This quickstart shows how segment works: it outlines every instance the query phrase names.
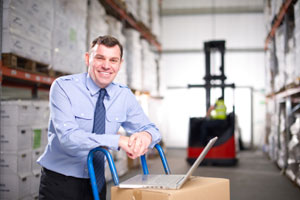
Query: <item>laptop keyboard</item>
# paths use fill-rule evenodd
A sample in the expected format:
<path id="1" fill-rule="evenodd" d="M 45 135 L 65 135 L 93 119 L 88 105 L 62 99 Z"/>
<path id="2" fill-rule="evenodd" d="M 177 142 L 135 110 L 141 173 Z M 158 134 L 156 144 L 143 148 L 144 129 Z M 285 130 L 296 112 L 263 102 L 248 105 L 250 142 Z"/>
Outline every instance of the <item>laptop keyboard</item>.
<path id="1" fill-rule="evenodd" d="M 180 181 L 183 177 L 182 175 L 177 176 L 175 175 L 165 175 L 163 176 L 159 176 L 151 177 L 151 180 L 150 178 L 149 183 L 157 185 L 157 184 L 160 185 L 165 185 L 172 184 L 176 183 L 175 184 Z"/>

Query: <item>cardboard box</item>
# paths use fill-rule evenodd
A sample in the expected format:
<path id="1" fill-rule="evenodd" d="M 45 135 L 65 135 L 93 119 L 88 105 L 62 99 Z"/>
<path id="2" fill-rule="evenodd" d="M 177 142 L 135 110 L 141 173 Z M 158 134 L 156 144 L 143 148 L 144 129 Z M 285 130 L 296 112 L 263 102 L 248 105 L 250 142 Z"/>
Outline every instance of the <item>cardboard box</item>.
<path id="1" fill-rule="evenodd" d="M 41 165 L 40 165 L 36 162 L 37 160 L 42 154 L 44 150 L 45 149 L 42 148 L 34 150 L 33 149 L 32 154 L 31 167 L 32 171 L 36 171 L 36 170 L 40 171 L 41 169 Z"/>
<path id="2" fill-rule="evenodd" d="M 14 101 L 2 101 L 1 104 L 1 124 L 5 125 L 6 126 L 13 126 L 28 125 L 32 124 L 34 115 L 35 114 L 33 108 L 31 101 L 25 101 L 27 100 L 21 101 L 18 100 Z M 18 45 L 21 45 L 22 42 L 18 42 Z M 16 47 L 20 49 L 20 46 Z M 22 55 L 25 56 L 27 55 Z"/>
<path id="3" fill-rule="evenodd" d="M 32 172 L 31 171 L 32 153 L 30 150 L 26 150 L 15 153 L 13 152 L 0 152 L 0 158 L 1 156 L 0 163 L 0 174 L 15 174 L 19 173 L 23 174 Z"/>
<path id="4" fill-rule="evenodd" d="M 41 170 L 37 170 L 33 171 L 33 173 L 31 177 L 31 194 L 37 194 L 39 192 L 39 188 L 41 175 Z"/>
<path id="5" fill-rule="evenodd" d="M 0 147 L 1 151 L 7 152 L 8 151 L 13 152 L 17 152 L 21 150 L 31 150 L 32 133 L 32 129 L 28 126 L 3 126 L 2 124 L 1 128 L 1 132 L 0 143 L 1 143 Z"/>
<path id="6" fill-rule="evenodd" d="M 23 174 L 17 173 L 19 174 L 1 174 L 0 185 L 0 199 L 20 199 L 29 195 L 30 195 L 31 189 L 31 182 L 30 180 L 32 175 L 30 174 Z"/>
<path id="7" fill-rule="evenodd" d="M 118 199 L 127 200 L 230 200 L 230 187 L 228 179 L 215 178 L 199 177 L 192 177 L 189 181 L 185 183 L 181 189 L 177 190 L 150 189 L 121 189 L 115 185 L 111 189 L 111 200 L 120 200 Z"/>

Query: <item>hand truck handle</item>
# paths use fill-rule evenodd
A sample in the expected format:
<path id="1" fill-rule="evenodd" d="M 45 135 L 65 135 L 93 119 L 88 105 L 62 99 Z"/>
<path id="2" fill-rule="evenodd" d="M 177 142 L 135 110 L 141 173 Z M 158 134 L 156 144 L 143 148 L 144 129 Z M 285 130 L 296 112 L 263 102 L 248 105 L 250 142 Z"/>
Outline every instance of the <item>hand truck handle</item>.
<path id="1" fill-rule="evenodd" d="M 116 168 L 111 154 L 109 151 L 103 148 L 99 147 L 93 149 L 89 152 L 87 162 L 90 179 L 92 187 L 93 195 L 95 200 L 100 200 L 97 186 L 96 181 L 95 173 L 94 171 L 93 160 L 94 152 L 99 151 L 101 151 L 106 156 L 111 172 L 112 177 L 115 185 L 119 185 L 119 180 Z"/>
<path id="2" fill-rule="evenodd" d="M 161 146 L 158 144 L 156 144 L 155 147 L 157 150 L 160 156 L 164 169 L 166 174 L 171 174 L 169 166 L 163 150 Z M 149 174 L 149 170 L 148 169 L 146 160 L 145 155 L 144 155 L 140 157 L 142 166 L 143 172 L 145 175 Z"/>

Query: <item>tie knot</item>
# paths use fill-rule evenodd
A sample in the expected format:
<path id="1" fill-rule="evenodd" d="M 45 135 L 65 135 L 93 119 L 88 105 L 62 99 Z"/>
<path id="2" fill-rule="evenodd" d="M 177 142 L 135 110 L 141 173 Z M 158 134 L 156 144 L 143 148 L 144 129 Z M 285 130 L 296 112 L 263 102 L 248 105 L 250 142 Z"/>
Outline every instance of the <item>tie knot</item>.
<path id="1" fill-rule="evenodd" d="M 99 100 L 100 98 L 102 102 L 106 94 L 106 89 L 102 89 L 104 88 L 100 89 L 99 98 Z"/>

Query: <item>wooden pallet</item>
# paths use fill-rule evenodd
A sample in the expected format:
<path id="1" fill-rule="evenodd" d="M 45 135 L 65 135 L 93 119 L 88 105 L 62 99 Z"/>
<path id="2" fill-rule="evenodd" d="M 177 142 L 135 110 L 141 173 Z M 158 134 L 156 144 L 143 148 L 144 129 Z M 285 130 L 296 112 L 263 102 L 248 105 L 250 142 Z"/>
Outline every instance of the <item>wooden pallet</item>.
<path id="1" fill-rule="evenodd" d="M 34 73 L 48 76 L 52 77 L 56 77 L 64 75 L 66 75 L 66 73 L 55 71 L 52 69 L 50 69 L 48 64 L 44 64 L 15 54 L 11 53 L 6 53 L 2 54 L 2 64 L 5 66 L 12 68 L 20 69 L 27 72 L 32 73 Z"/>

